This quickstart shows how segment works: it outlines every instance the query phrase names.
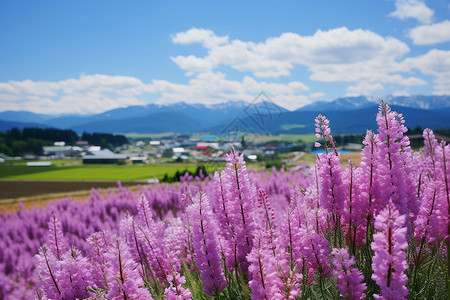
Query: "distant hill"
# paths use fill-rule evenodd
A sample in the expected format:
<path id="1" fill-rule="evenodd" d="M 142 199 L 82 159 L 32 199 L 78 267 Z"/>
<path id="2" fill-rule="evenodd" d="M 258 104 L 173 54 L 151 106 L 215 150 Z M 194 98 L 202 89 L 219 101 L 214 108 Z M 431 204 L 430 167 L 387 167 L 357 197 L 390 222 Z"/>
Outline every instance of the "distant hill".
<path id="1" fill-rule="evenodd" d="M 378 100 L 373 100 L 367 97 L 363 96 L 353 97 L 339 98 L 335 100 L 330 102 L 326 101 L 320 101 L 310 104 L 298 109 L 297 111 L 335 111 L 360 109 L 369 107 L 380 104 Z"/>
<path id="2" fill-rule="evenodd" d="M 31 112 L 25 111 L 2 111 L 4 112 L 0 112 L 0 120 L 4 121 L 8 121 L 24 123 L 41 123 L 43 124 L 54 117 L 50 115 L 39 114 Z"/>
<path id="3" fill-rule="evenodd" d="M 115 133 L 153 133 L 176 132 L 180 133 L 195 132 L 202 128 L 201 120 L 184 113 L 172 111 L 170 112 L 158 112 L 144 117 L 119 119 L 115 120 L 109 120 L 97 121 L 72 127 L 73 130 L 77 132 L 92 132 Z"/>
<path id="4" fill-rule="evenodd" d="M 26 128 L 50 128 L 52 127 L 44 124 L 36 123 L 26 123 L 22 122 L 8 121 L 0 120 L 0 131 L 4 132 L 10 129 L 15 128 L 21 129 Z"/>
<path id="5" fill-rule="evenodd" d="M 330 125 L 333 133 L 362 133 L 369 129 L 377 130 L 376 119 L 376 115 L 378 111 L 378 106 L 373 106 L 355 110 L 351 110 L 307 111 L 296 111 L 284 114 L 278 119 L 274 119 L 273 122 L 268 123 L 266 131 L 273 133 L 290 133 L 301 134 L 314 133 L 314 119 L 319 113 L 325 115 L 330 121 Z M 434 110 L 426 110 L 393 105 L 391 108 L 396 111 L 403 114 L 406 121 L 405 125 L 410 128 L 418 127 L 435 129 L 440 128 L 450 128 L 450 118 L 448 118 L 450 109 Z"/>
<path id="6" fill-rule="evenodd" d="M 432 96 L 416 95 L 411 96 L 399 96 L 395 97 L 391 96 L 388 96 L 384 99 L 388 104 L 393 105 L 409 107 L 414 108 L 434 110 L 446 108 L 450 108 L 450 96 L 445 95 L 441 96 Z"/>
<path id="7" fill-rule="evenodd" d="M 400 96 L 372 97 L 363 96 L 339 98 L 330 102 L 331 101 L 319 101 L 298 109 L 298 111 L 320 111 L 343 110 L 347 110 L 360 109 L 379 104 L 382 99 L 390 105 L 394 105 L 419 109 L 434 110 L 450 107 L 450 96 L 433 96 L 415 95 L 413 96 Z"/>
<path id="8" fill-rule="evenodd" d="M 314 133 L 314 118 L 319 114 L 324 114 L 331 120 L 333 133 L 350 133 L 363 132 L 367 129 L 376 129 L 375 120 L 379 99 L 364 96 L 340 98 L 330 102 L 320 101 L 291 112 L 270 102 L 261 102 L 250 105 L 243 101 L 229 102 L 208 106 L 201 104 L 178 103 L 164 106 L 155 104 L 114 109 L 99 114 L 87 116 L 74 115 L 58 116 L 42 115 L 24 111 L 16 112 L 0 112 L 0 130 L 4 131 L 13 127 L 23 128 L 28 127 L 71 129 L 79 133 L 86 132 L 125 133 L 152 133 L 175 132 L 183 133 L 200 132 L 220 133 L 235 121 L 239 120 L 253 131 L 260 133 Z M 397 97 L 387 96 L 383 98 L 397 111 L 404 114 L 407 127 L 450 128 L 450 96 L 425 96 L 419 95 L 407 97 Z"/>

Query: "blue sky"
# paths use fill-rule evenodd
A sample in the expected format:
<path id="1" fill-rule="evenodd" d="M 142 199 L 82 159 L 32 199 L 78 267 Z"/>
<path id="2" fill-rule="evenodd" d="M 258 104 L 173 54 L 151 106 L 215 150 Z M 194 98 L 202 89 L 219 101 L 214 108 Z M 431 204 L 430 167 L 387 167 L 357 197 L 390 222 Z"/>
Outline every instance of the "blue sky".
<path id="1" fill-rule="evenodd" d="M 415 0 L 317 1 L 37 1 L 0 0 L 0 110 L 27 110 L 39 113 L 62 114 L 92 114 L 119 107 L 152 103 L 168 104 L 178 102 L 211 104 L 239 100 L 250 101 L 263 90 L 278 104 L 292 110 L 318 100 L 332 100 L 338 97 L 364 95 L 379 97 L 386 95 L 450 94 L 450 3 L 444 0 L 426 1 Z"/>

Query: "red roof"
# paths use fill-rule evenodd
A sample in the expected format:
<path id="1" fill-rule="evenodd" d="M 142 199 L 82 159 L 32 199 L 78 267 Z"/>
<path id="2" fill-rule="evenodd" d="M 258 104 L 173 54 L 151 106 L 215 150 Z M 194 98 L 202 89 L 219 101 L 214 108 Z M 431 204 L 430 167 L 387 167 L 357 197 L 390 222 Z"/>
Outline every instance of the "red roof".
<path id="1" fill-rule="evenodd" d="M 193 149 L 198 150 L 204 150 L 208 149 L 208 146 L 195 146 L 195 148 Z"/>

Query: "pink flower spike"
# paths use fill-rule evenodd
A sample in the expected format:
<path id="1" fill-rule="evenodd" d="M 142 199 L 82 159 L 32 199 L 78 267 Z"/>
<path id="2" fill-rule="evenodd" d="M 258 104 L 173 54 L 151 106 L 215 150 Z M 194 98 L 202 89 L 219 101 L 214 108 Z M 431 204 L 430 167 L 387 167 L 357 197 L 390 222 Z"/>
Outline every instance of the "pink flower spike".
<path id="1" fill-rule="evenodd" d="M 109 290 L 106 296 L 110 299 L 153 299 L 148 290 L 144 287 L 144 283 L 139 273 L 137 263 L 133 260 L 128 247 L 119 237 L 115 236 L 113 240 L 113 245 L 108 250 L 106 257 L 107 261 L 106 262 L 107 271 L 106 278 Z"/>
<path id="2" fill-rule="evenodd" d="M 48 249 L 44 244 L 39 250 L 39 254 L 36 255 L 36 263 L 37 267 L 36 269 L 36 273 L 41 281 L 42 287 L 49 298 L 57 299 L 61 299 L 63 295 L 62 292 L 58 276 L 57 275 L 60 268 L 61 262 L 53 255 L 52 251 L 48 251 Z"/>
<path id="3" fill-rule="evenodd" d="M 56 216 L 57 215 L 53 214 L 48 223 L 49 233 L 48 238 L 49 236 L 49 247 L 51 251 L 55 256 L 58 260 L 62 260 L 63 253 L 64 254 L 67 250 L 67 244 L 63 234 L 62 225 L 60 221 Z"/>
<path id="4" fill-rule="evenodd" d="M 186 283 L 186 280 L 184 276 L 182 276 L 178 273 L 174 273 L 174 274 L 168 276 L 169 283 L 169 287 L 165 289 L 164 293 L 166 297 L 165 299 L 170 300 L 188 300 L 192 298 L 192 295 L 189 289 L 182 286 L 182 284 Z"/>
<path id="5" fill-rule="evenodd" d="M 211 210 L 208 199 L 204 193 L 200 192 L 194 198 L 194 204 L 187 208 L 187 214 L 189 218 L 191 226 L 192 244 L 194 248 L 194 261 L 200 273 L 200 278 L 204 286 L 204 291 L 210 296 L 218 296 L 227 286 L 219 250 L 219 228 Z"/>
<path id="6" fill-rule="evenodd" d="M 378 126 L 378 145 L 376 162 L 374 188 L 376 192 L 376 197 L 375 202 L 381 205 L 380 210 L 390 201 L 394 203 L 400 214 L 405 216 L 406 220 L 405 224 L 408 230 L 408 237 L 412 230 L 411 223 L 415 218 L 419 211 L 419 203 L 415 186 L 417 185 L 416 171 L 417 167 L 413 165 L 412 152 L 409 139 L 405 134 L 407 130 L 402 121 L 402 116 L 390 108 L 386 103 L 382 101 L 376 118 Z"/>
<path id="7" fill-rule="evenodd" d="M 260 299 L 286 299 L 282 297 L 283 293 L 283 283 L 278 274 L 277 267 L 277 262 L 265 236 L 264 230 L 260 230 L 255 237 L 253 248 L 247 257 L 250 264 L 249 268 L 249 272 L 252 278 L 249 282 L 249 286 L 252 291 L 251 299 L 259 300 Z"/>
<path id="8" fill-rule="evenodd" d="M 247 255 L 252 249 L 253 233 L 255 229 L 255 222 L 254 217 L 257 200 L 257 195 L 256 190 L 250 180 L 243 154 L 239 153 L 232 147 L 231 153 L 226 155 L 226 159 L 227 163 L 224 172 L 224 184 L 226 187 L 226 197 L 229 210 L 229 216 L 234 233 L 233 242 L 233 251 L 236 251 L 235 257 L 243 270 L 246 271 L 248 266 L 246 259 Z"/>
<path id="9" fill-rule="evenodd" d="M 354 256 L 350 257 L 350 256 L 346 249 L 340 249 L 334 248 L 332 251 L 332 262 L 335 268 L 333 271 L 333 275 L 334 275 L 337 281 L 337 286 L 341 293 L 341 296 L 345 299 L 365 299 L 366 296 L 362 292 L 367 289 L 365 283 L 362 283 L 364 277 L 361 272 L 356 267 L 352 267 L 355 263 Z"/>
<path id="10" fill-rule="evenodd" d="M 406 299 L 408 292 L 406 285 L 408 279 L 404 271 L 409 267 L 406 260 L 408 244 L 406 239 L 407 229 L 405 226 L 405 216 L 401 215 L 393 203 L 391 201 L 375 218 L 375 228 L 377 232 L 374 236 L 374 240 L 370 246 L 375 253 L 373 258 L 372 267 L 374 272 L 371 278 L 381 287 L 381 296 L 385 299 Z"/>
<path id="11" fill-rule="evenodd" d="M 339 155 L 338 154 L 333 138 L 331 134 L 331 130 L 329 126 L 330 122 L 329 121 L 326 117 L 320 114 L 315 118 L 315 122 L 316 130 L 315 128 L 316 133 L 316 137 L 320 138 L 321 137 L 323 138 L 325 150 L 326 150 L 328 154 L 327 148 L 328 150 L 327 142 L 327 138 L 330 143 L 332 148 L 333 148 L 335 155 Z"/>

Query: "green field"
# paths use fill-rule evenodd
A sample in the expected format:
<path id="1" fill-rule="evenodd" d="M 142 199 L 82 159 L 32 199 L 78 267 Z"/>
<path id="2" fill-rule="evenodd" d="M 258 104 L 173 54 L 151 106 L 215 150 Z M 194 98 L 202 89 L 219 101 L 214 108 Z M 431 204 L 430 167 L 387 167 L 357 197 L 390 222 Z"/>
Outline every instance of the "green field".
<path id="1" fill-rule="evenodd" d="M 188 170 L 194 172 L 198 166 L 197 164 L 159 164 L 137 165 L 84 165 L 64 166 L 58 165 L 47 167 L 26 167 L 25 164 L 14 165 L 8 164 L 2 164 L 0 167 L 0 179 L 18 179 L 41 180 L 84 180 L 129 181 L 153 179 L 157 178 L 162 179 L 166 173 L 171 177 L 178 171 Z M 218 168 L 216 165 L 206 166 L 207 171 L 214 171 Z"/>
<path id="2" fill-rule="evenodd" d="M 304 128 L 307 126 L 304 124 L 284 124 L 279 127 L 283 130 L 289 131 L 290 130 L 300 128 L 298 129 Z"/>
<path id="3" fill-rule="evenodd" d="M 312 134 L 281 134 L 279 135 L 278 135 L 282 141 L 293 142 L 298 142 L 296 141 L 301 140 L 305 143 L 313 143 L 319 139 L 314 135 Z"/>
<path id="4" fill-rule="evenodd" d="M 278 141 L 282 142 L 295 143 L 299 141 L 300 140 L 305 143 L 313 143 L 318 140 L 314 135 L 310 134 L 279 134 L 277 135 L 259 135 L 254 138 L 253 142 L 258 143 L 264 143 L 272 141 Z"/>
<path id="5" fill-rule="evenodd" d="M 255 141 L 258 142 L 262 142 L 266 141 L 275 140 L 289 142 L 297 142 L 299 139 L 306 143 L 314 143 L 318 139 L 312 134 L 279 134 L 277 135 L 257 135 Z M 128 138 L 136 140 L 149 138 L 156 139 L 173 135 L 173 133 L 163 133 L 161 134 L 128 134 L 126 135 Z M 190 141 L 196 141 L 200 140 L 204 136 L 216 136 L 212 133 L 197 133 L 190 135 Z M 283 129 L 305 128 L 305 125 L 299 124 L 286 124 L 282 125 Z"/>

